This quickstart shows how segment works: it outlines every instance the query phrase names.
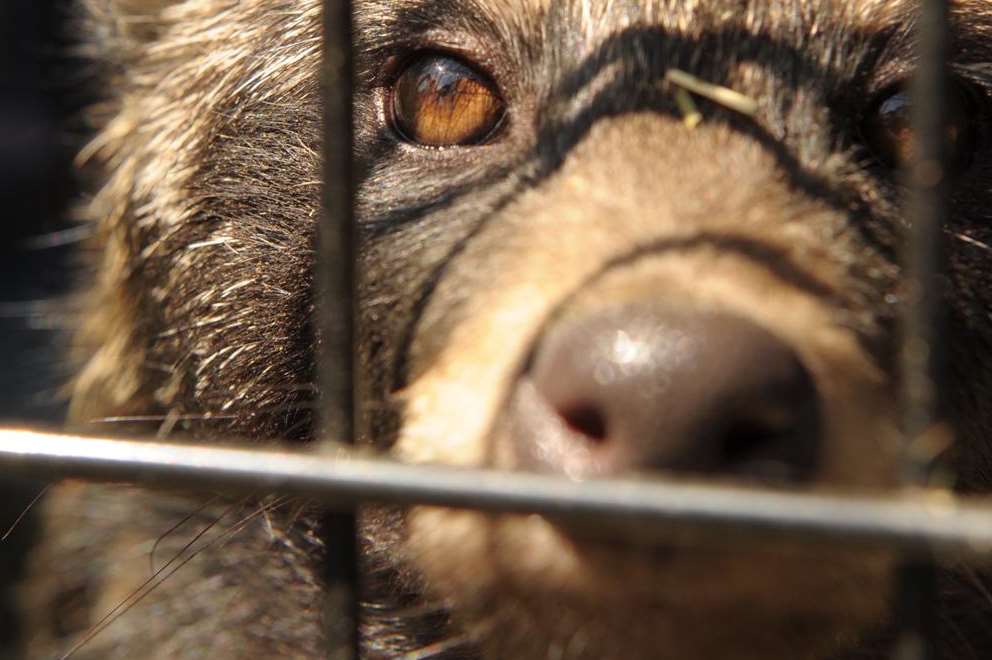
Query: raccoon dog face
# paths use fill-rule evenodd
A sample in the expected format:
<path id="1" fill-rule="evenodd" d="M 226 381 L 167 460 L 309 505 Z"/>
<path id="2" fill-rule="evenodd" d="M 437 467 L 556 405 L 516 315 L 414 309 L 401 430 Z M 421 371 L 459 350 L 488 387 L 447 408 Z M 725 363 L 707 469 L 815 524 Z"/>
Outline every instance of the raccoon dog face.
<path id="1" fill-rule="evenodd" d="M 916 4 L 907 0 L 666 1 L 506 0 L 360 0 L 356 5 L 358 78 L 356 115 L 361 255 L 360 329 L 366 440 L 409 461 L 544 471 L 575 479 L 648 471 L 805 487 L 876 489 L 896 482 L 893 400 L 895 325 L 903 289 L 896 257 L 904 234 L 898 166 L 913 150 L 905 85 L 913 71 Z M 146 3 L 149 20 L 106 26 L 124 91 L 102 144 L 116 168 L 96 206 L 106 243 L 95 317 L 85 336 L 100 349 L 81 378 L 78 415 L 153 409 L 215 417 L 200 429 L 306 439 L 313 358 L 309 327 L 311 248 L 319 185 L 319 8 L 316 0 L 231 2 Z M 419 509 L 366 512 L 364 534 L 371 563 L 389 565 L 394 585 L 443 604 L 466 640 L 492 658 L 827 658 L 884 636 L 891 556 L 855 548 L 669 544 L 647 550 L 589 540 L 544 518 Z M 989 412 L 982 406 L 992 374 L 989 267 L 992 150 L 987 133 L 992 84 L 992 7 L 980 0 L 954 2 L 954 203 L 948 234 L 952 383 L 948 405 L 961 437 L 954 457 L 964 489 L 987 485 Z M 686 92 L 686 77 L 720 88 L 716 98 Z M 367 627 L 369 654 L 376 654 L 388 624 Z M 96 12 L 121 12 L 123 3 L 93 2 Z"/>

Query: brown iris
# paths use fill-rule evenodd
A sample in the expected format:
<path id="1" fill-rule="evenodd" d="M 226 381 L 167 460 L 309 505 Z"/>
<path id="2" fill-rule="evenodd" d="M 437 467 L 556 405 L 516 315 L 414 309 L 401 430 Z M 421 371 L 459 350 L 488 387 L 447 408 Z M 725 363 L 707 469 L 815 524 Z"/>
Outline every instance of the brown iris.
<path id="1" fill-rule="evenodd" d="M 407 66 L 393 87 L 392 102 L 392 117 L 395 128 L 405 139 L 418 144 L 435 147 L 478 144 L 487 139 L 501 123 L 505 113 L 505 104 L 489 79 L 460 61 L 451 57 L 435 54 L 420 57 Z"/>
<path id="2" fill-rule="evenodd" d="M 913 160 L 916 147 L 916 137 L 912 123 L 912 102 L 908 91 L 899 89 L 884 96 L 864 125 L 864 136 L 868 145 L 879 159 L 888 167 L 901 168 L 908 166 Z M 964 90 L 956 89 L 950 95 L 950 111 L 947 129 L 947 141 L 952 169 L 961 170 L 968 165 L 974 148 L 975 124 L 971 116 L 969 99 Z"/>

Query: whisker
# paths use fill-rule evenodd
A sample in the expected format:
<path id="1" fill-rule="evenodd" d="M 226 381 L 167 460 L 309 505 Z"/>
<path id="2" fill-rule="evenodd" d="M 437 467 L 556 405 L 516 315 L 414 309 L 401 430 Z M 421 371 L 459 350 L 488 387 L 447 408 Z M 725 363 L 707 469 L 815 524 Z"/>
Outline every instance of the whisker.
<path id="1" fill-rule="evenodd" d="M 140 585 L 126 598 L 109 612 L 98 622 L 59 659 L 67 660 L 88 643 L 151 593 L 158 587 L 202 552 L 220 542 L 228 539 L 239 532 L 260 515 L 280 506 L 290 497 L 286 496 L 275 500 L 254 510 L 251 514 L 234 523 L 225 531 L 193 551 L 170 570 L 163 575 L 165 571 L 184 555 L 192 546 L 198 540 L 238 506 L 244 506 L 245 498 L 227 508 L 219 517 L 204 528 L 168 562 Z"/>
<path id="2" fill-rule="evenodd" d="M 174 570 L 157 582 L 154 581 L 187 551 L 192 545 L 217 524 L 236 507 L 243 503 L 243 501 L 232 505 L 195 535 L 174 557 L 161 568 L 154 572 L 125 598 L 104 615 L 101 619 L 91 626 L 89 630 L 80 640 L 76 642 L 60 660 L 67 660 L 90 641 L 148 594 L 163 581 L 174 573 Z M 198 554 L 194 552 L 181 563 L 180 567 Z"/>
<path id="3" fill-rule="evenodd" d="M 53 484 L 47 484 L 42 489 L 26 506 L 2 536 L 0 536 L 0 542 L 6 541 L 19 525 L 36 503 L 49 491 Z"/>
<path id="4" fill-rule="evenodd" d="M 968 579 L 969 584 L 979 592 L 986 602 L 992 605 L 992 594 L 973 566 L 966 565 L 962 565 L 963 573 Z"/>
<path id="5" fill-rule="evenodd" d="M 427 660 L 458 648 L 472 645 L 469 636 L 457 636 L 448 639 L 433 643 L 416 650 L 407 652 L 397 657 L 401 660 Z"/>
<path id="6" fill-rule="evenodd" d="M 163 415 L 148 415 L 116 416 L 87 419 L 89 423 L 109 424 L 128 423 L 157 422 L 163 422 L 170 418 L 169 414 Z M 185 421 L 220 420 L 234 419 L 236 415 L 203 413 L 204 414 L 188 414 L 178 415 L 173 418 L 178 422 Z"/>
<path id="7" fill-rule="evenodd" d="M 22 241 L 21 246 L 26 249 L 33 250 L 39 250 L 56 248 L 83 242 L 94 233 L 94 227 L 88 223 L 84 223 L 68 228 L 31 237 Z"/>
<path id="8" fill-rule="evenodd" d="M 992 250 L 992 246 L 984 242 L 980 241 L 960 232 L 951 232 L 951 235 L 961 241 L 967 243 L 985 250 Z"/>
<path id="9" fill-rule="evenodd" d="M 152 578 L 157 573 L 154 564 L 155 554 L 159 545 L 170 535 L 188 522 L 193 518 L 219 499 L 217 495 L 211 497 L 199 507 L 185 516 L 157 538 L 149 553 L 150 571 Z M 190 545 L 188 544 L 182 549 L 184 550 Z M 199 534 L 193 539 L 199 538 Z"/>

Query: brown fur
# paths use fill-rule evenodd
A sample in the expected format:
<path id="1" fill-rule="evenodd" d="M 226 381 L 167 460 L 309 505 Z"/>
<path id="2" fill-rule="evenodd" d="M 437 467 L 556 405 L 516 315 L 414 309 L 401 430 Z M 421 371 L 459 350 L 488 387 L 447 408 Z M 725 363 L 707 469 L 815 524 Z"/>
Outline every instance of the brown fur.
<path id="1" fill-rule="evenodd" d="M 491 2 L 361 0 L 356 4 L 359 76 L 356 99 L 362 280 L 360 317 L 366 441 L 411 461 L 517 468 L 508 446 L 510 395 L 536 341 L 549 325 L 616 301 L 662 296 L 697 308 L 727 310 L 773 330 L 797 351 L 817 381 L 829 422 L 818 486 L 873 490 L 895 482 L 897 463 L 892 405 L 900 273 L 895 261 L 903 226 L 897 177 L 870 159 L 857 129 L 872 99 L 912 72 L 913 4 L 906 0 L 668 1 L 511 0 Z M 309 440 L 313 396 L 312 241 L 319 196 L 319 3 L 314 0 L 85 0 L 95 58 L 108 65 L 104 129 L 85 155 L 107 166 L 108 182 L 89 207 L 100 234 L 92 246 L 96 273 L 78 340 L 85 364 L 76 383 L 73 418 L 82 424 L 122 415 L 157 417 L 159 435 Z M 407 512 L 370 508 L 363 512 L 365 570 L 364 650 L 368 657 L 615 658 L 885 658 L 892 557 L 848 547 L 697 546 L 675 542 L 670 555 L 576 540 L 544 519 L 419 509 Z M 323 542 L 313 509 L 303 506 L 215 503 L 73 485 L 62 487 L 49 504 L 50 536 L 31 586 L 35 657 L 67 646 L 140 584 L 151 543 L 164 534 L 155 563 L 186 556 L 185 543 L 207 546 L 75 657 L 320 657 L 323 637 L 319 601 Z M 955 2 L 954 73 L 975 91 L 983 141 L 955 189 L 949 246 L 951 384 L 947 404 L 960 439 L 953 457 L 961 490 L 985 490 L 992 482 L 986 397 L 992 390 L 991 146 L 987 138 L 992 94 L 992 8 L 982 0 Z M 398 62 L 423 48 L 452 51 L 488 70 L 506 98 L 510 115 L 498 139 L 484 146 L 436 151 L 401 143 L 384 122 L 383 93 Z M 941 658 L 987 657 L 992 607 L 980 573 L 960 566 L 943 578 Z M 757 99 L 753 119 L 704 102 L 702 126 L 687 129 L 661 80 L 671 66 Z"/>

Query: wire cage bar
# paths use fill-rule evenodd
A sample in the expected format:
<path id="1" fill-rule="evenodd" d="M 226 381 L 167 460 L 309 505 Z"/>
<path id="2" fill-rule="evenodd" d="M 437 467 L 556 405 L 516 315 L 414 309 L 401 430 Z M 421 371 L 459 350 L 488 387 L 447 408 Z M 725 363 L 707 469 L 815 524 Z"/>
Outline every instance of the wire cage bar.
<path id="1" fill-rule="evenodd" d="M 921 0 L 917 36 L 917 70 L 913 85 L 913 123 L 916 151 L 908 173 L 910 191 L 907 211 L 910 227 L 904 258 L 906 290 L 902 330 L 900 383 L 900 408 L 905 446 L 904 473 L 907 486 L 926 486 L 933 461 L 950 441 L 951 434 L 940 418 L 940 388 L 943 365 L 939 340 L 942 312 L 940 282 L 942 267 L 942 233 L 946 218 L 949 193 L 949 173 L 947 169 L 948 77 L 947 58 L 951 36 L 949 5 L 948 0 Z M 902 628 L 893 653 L 897 660 L 928 660 L 934 656 L 935 611 L 937 570 L 933 558 L 923 553 L 906 556 L 901 571 L 896 613 Z"/>
<path id="2" fill-rule="evenodd" d="M 955 556 L 992 556 L 992 501 L 916 491 L 878 496 L 803 494 L 774 490 L 655 479 L 598 479 L 579 483 L 551 475 L 398 463 L 341 445 L 331 453 L 291 452 L 222 446 L 199 446 L 7 430 L 0 431 L 0 468 L 63 477 L 138 483 L 157 487 L 257 493 L 273 491 L 303 495 L 343 511 L 363 502 L 436 505 L 496 512 L 537 513 L 580 526 L 586 533 L 649 543 L 664 542 L 674 526 L 703 534 L 733 531 L 741 536 L 777 537 L 817 542 L 827 537 L 900 548 L 914 553 L 935 552 Z"/>
<path id="3" fill-rule="evenodd" d="M 325 0 L 323 7 L 323 54 L 321 90 L 324 119 L 322 214 L 318 233 L 320 257 L 316 266 L 319 336 L 317 362 L 320 386 L 318 438 L 336 438 L 353 445 L 355 435 L 356 403 L 355 342 L 357 251 L 355 242 L 353 150 L 353 89 L 352 8 L 350 0 Z M 358 572 L 357 530 L 354 510 L 340 510 L 325 515 L 323 533 L 326 550 L 326 632 L 332 660 L 353 660 L 358 657 Z M 326 443 L 318 443 L 318 451 L 327 450 Z"/>
<path id="4" fill-rule="evenodd" d="M 68 477 L 237 492 L 281 491 L 323 500 L 334 512 L 327 517 L 328 564 L 331 658 L 346 660 L 358 658 L 358 579 L 354 507 L 366 502 L 452 506 L 492 512 L 539 513 L 586 529 L 650 544 L 675 528 L 701 535 L 731 531 L 741 539 L 773 536 L 802 540 L 835 538 L 896 548 L 907 553 L 896 611 L 903 625 L 893 653 L 896 660 L 927 660 L 932 657 L 934 554 L 992 556 L 992 505 L 982 499 L 953 497 L 945 492 L 916 488 L 885 496 L 804 494 L 693 483 L 623 479 L 578 483 L 542 475 L 399 464 L 384 458 L 368 456 L 349 446 L 356 434 L 356 375 L 354 353 L 356 306 L 356 243 L 354 223 L 352 14 L 350 0 L 324 0 L 324 189 L 317 272 L 321 438 L 336 438 L 343 444 L 323 441 L 314 453 L 298 453 L 104 439 L 0 428 L 0 468 L 55 478 Z M 947 0 L 920 0 L 919 63 L 914 93 L 917 157 L 909 174 L 906 311 L 903 321 L 900 404 L 906 443 L 906 485 L 925 487 L 932 457 L 949 433 L 940 421 L 941 233 L 948 207 L 946 59 L 951 33 Z"/>

